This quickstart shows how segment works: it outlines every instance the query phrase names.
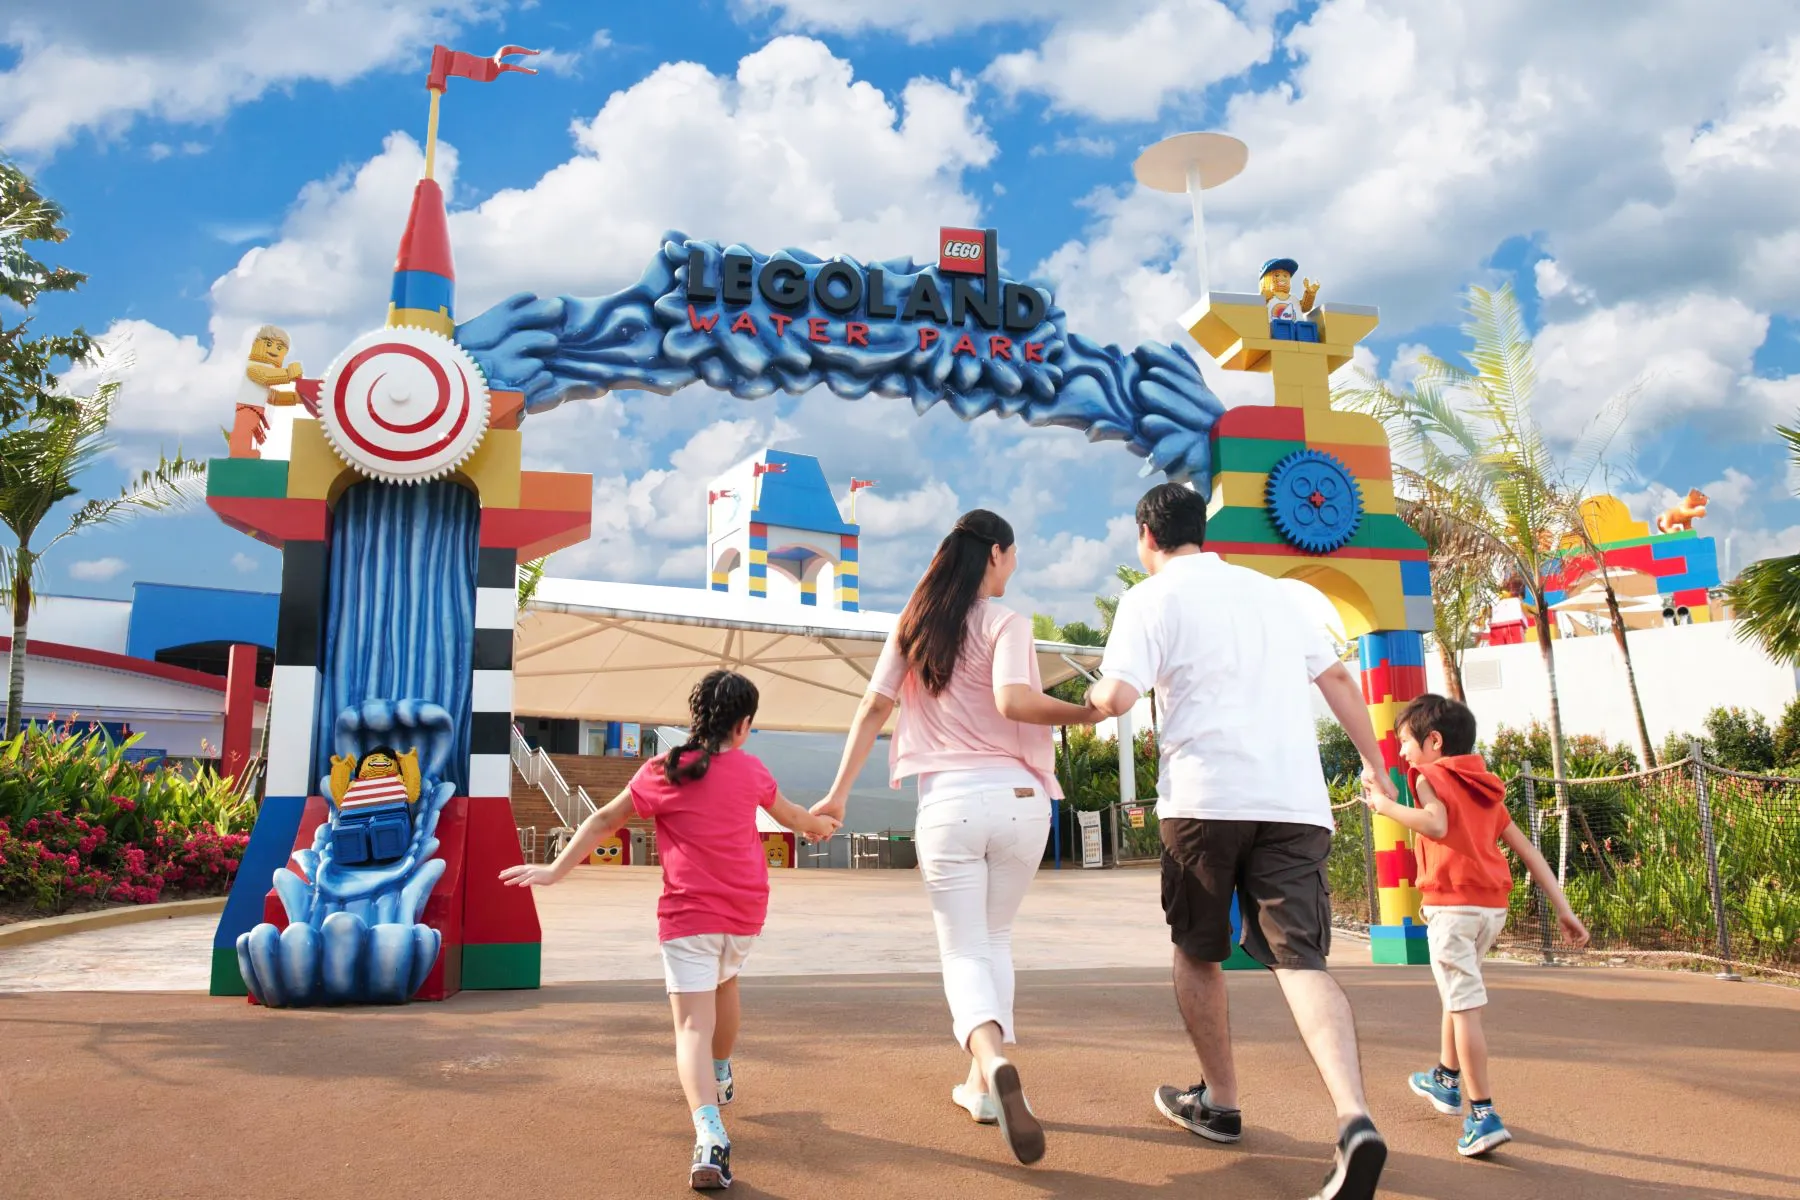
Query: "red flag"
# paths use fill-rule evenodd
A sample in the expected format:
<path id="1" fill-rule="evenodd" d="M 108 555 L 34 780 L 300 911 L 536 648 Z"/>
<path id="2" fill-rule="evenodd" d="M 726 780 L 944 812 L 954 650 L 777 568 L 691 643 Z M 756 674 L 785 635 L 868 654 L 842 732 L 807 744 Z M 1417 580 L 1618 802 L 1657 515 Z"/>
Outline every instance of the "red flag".
<path id="1" fill-rule="evenodd" d="M 511 45 L 503 46 L 489 59 L 464 52 L 454 51 L 440 45 L 434 45 L 428 80 L 428 89 L 440 92 L 445 91 L 449 77 L 460 77 L 482 82 L 494 81 L 501 72 L 517 72 L 532 75 L 537 73 L 535 69 L 503 61 L 509 55 L 538 55 L 538 51 Z"/>
<path id="2" fill-rule="evenodd" d="M 785 473 L 787 464 L 779 463 L 755 463 L 753 467 L 753 478 L 768 474 L 776 474 Z"/>
<path id="3" fill-rule="evenodd" d="M 870 480 L 861 480 L 853 478 L 850 482 L 850 491 L 853 493 L 876 486 L 876 481 Z"/>
<path id="4" fill-rule="evenodd" d="M 709 491 L 709 506 L 721 499 L 735 497 L 735 490 L 727 489 L 719 491 Z"/>

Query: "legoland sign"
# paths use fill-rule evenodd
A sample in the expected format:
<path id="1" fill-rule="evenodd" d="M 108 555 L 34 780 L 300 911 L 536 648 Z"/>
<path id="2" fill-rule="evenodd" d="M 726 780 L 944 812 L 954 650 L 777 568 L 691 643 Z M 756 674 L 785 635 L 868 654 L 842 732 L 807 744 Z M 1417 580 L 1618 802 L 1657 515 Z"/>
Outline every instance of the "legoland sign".
<path id="1" fill-rule="evenodd" d="M 942 343 L 950 354 L 1023 364 L 1045 362 L 1046 343 L 1056 334 L 1046 323 L 1051 299 L 1042 289 L 999 276 L 994 229 L 942 228 L 935 268 L 907 261 L 863 266 L 844 259 L 821 260 L 790 249 L 765 257 L 740 248 L 722 249 L 706 243 L 689 243 L 682 283 L 688 328 L 695 333 L 723 333 L 758 340 L 793 338 L 816 344 L 868 349 L 881 346 L 930 353 Z"/>

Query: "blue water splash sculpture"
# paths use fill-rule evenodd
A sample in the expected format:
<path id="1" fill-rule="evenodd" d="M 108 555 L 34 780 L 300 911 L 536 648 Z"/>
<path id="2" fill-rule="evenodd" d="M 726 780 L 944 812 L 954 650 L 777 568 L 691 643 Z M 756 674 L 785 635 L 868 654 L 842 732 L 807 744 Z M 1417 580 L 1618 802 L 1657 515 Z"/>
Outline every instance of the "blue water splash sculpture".
<path id="1" fill-rule="evenodd" d="M 690 266 L 702 265 L 702 281 L 718 280 L 726 254 L 748 256 L 758 278 L 768 263 L 785 263 L 811 296 L 822 268 L 843 262 L 868 285 L 869 269 L 849 258 L 826 259 L 791 249 L 768 256 L 670 233 L 638 284 L 609 296 L 588 299 L 517 294 L 456 328 L 456 340 L 475 357 L 492 387 L 523 392 L 527 415 L 616 390 L 642 390 L 666 395 L 698 382 L 747 400 L 825 386 L 841 398 L 906 397 L 921 414 L 942 401 L 966 421 L 986 413 L 1020 417 L 1032 425 L 1082 429 L 1090 440 L 1118 440 L 1173 480 L 1190 480 L 1204 493 L 1210 485 L 1210 431 L 1225 407 L 1203 380 L 1197 363 L 1184 349 L 1150 341 L 1128 352 L 1067 332 L 1066 315 L 1042 287 L 1042 317 L 1031 331 L 1008 332 L 1014 355 L 957 353 L 959 336 L 969 332 L 982 344 L 995 330 L 905 317 L 901 301 L 926 276 L 949 298 L 952 278 L 909 258 L 874 264 L 883 280 L 880 297 L 863 296 L 854 310 L 828 314 L 838 333 L 827 342 L 809 338 L 804 313 L 783 331 L 777 328 L 797 310 L 772 306 L 761 287 L 752 288 L 747 303 L 719 305 L 689 297 Z M 841 331 L 851 318 L 866 325 L 866 344 L 851 344 Z M 870 298 L 903 310 L 895 316 L 870 316 Z M 1024 362 L 1024 343 L 1038 345 L 1042 362 Z M 718 308 L 716 321 L 706 324 L 701 307 Z M 940 334 L 927 345 L 919 331 L 927 326 Z"/>
<path id="2" fill-rule="evenodd" d="M 236 948 L 240 970 L 251 995 L 269 1008 L 354 1003 L 405 1003 L 421 986 L 438 956 L 442 935 L 418 920 L 446 864 L 435 856 L 437 820 L 456 789 L 444 776 L 455 742 L 455 721 L 442 705 L 408 699 L 399 701 L 371 700 L 339 714 L 333 731 L 337 753 L 358 757 L 378 744 L 419 747 L 422 788 L 412 816 L 412 836 L 404 854 L 396 861 L 374 866 L 347 867 L 334 861 L 332 835 L 337 813 L 320 826 L 312 848 L 292 855 L 299 872 L 284 867 L 274 872 L 273 885 L 290 921 L 285 931 L 265 922 L 239 937 Z"/>

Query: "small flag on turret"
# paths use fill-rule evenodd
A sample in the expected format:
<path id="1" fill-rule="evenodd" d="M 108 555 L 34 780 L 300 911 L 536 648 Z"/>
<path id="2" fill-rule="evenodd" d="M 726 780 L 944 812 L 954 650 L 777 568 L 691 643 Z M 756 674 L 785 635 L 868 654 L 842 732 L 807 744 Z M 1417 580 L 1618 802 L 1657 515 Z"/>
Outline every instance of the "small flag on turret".
<path id="1" fill-rule="evenodd" d="M 536 56 L 538 51 L 511 45 L 504 46 L 490 58 L 483 58 L 473 54 L 451 50 L 441 45 L 434 45 L 432 55 L 427 89 L 440 92 L 444 91 L 449 77 L 466 78 L 480 82 L 494 81 L 501 72 L 515 72 L 533 75 L 537 73 L 535 69 L 504 61 L 510 55 Z"/>
<path id="2" fill-rule="evenodd" d="M 755 463 L 753 467 L 753 477 L 760 477 L 767 474 L 781 474 L 786 472 L 786 463 Z"/>
<path id="3" fill-rule="evenodd" d="M 850 482 L 850 491 L 853 493 L 876 486 L 876 481 L 870 480 L 861 480 L 853 478 Z"/>

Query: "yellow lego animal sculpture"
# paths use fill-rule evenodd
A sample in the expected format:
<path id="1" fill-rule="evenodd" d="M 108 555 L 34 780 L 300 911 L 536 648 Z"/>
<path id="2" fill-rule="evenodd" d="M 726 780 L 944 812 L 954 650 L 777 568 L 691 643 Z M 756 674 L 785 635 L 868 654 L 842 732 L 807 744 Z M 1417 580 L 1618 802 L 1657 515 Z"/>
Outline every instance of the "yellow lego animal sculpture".
<path id="1" fill-rule="evenodd" d="M 1707 516 L 1708 497 L 1698 489 L 1690 489 L 1685 500 L 1679 501 L 1656 518 L 1656 529 L 1663 534 L 1679 531 L 1691 531 L 1694 520 Z"/>

